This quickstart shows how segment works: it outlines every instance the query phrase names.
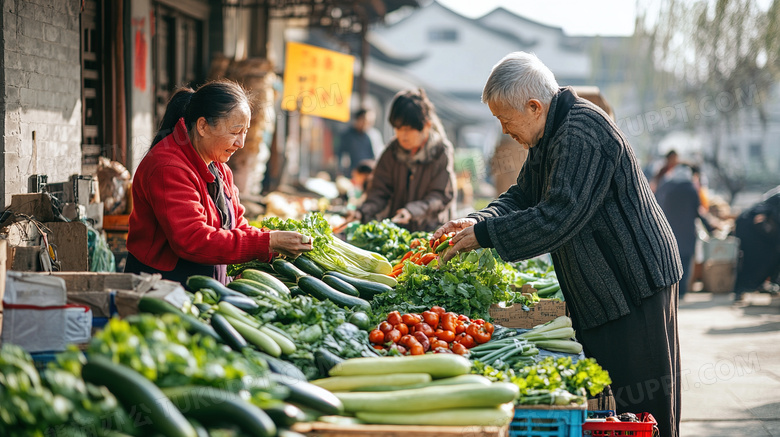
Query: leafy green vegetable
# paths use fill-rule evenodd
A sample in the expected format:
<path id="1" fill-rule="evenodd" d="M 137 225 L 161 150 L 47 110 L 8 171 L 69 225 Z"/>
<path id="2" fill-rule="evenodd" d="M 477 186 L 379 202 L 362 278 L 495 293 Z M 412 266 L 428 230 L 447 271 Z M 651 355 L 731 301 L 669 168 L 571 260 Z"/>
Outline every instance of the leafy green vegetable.
<path id="1" fill-rule="evenodd" d="M 400 227 L 388 219 L 386 219 L 380 222 L 375 220 L 365 224 L 359 225 L 352 233 L 347 235 L 347 241 L 352 244 L 360 248 L 378 253 L 384 256 L 389 260 L 397 260 L 410 250 L 409 245 L 414 237 L 409 231 L 404 228 Z"/>
<path id="2" fill-rule="evenodd" d="M 513 272 L 505 263 L 501 262 L 493 249 L 480 249 L 471 252 L 460 254 L 444 265 L 437 267 L 416 265 L 408 262 L 399 278 L 399 283 L 395 290 L 375 296 L 371 302 L 377 324 L 391 311 L 397 310 L 401 312 L 418 312 L 436 306 L 441 306 L 450 311 L 465 315 L 473 319 L 480 318 L 491 320 L 488 311 L 491 304 L 508 300 L 510 296 L 510 287 Z"/>

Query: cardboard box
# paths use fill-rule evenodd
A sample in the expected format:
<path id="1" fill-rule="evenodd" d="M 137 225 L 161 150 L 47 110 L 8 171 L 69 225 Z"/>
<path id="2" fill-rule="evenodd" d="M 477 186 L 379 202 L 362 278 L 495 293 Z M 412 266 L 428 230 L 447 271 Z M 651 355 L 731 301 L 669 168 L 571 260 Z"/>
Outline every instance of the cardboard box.
<path id="1" fill-rule="evenodd" d="M 8 271 L 7 276 L 6 291 L 3 300 L 5 304 L 10 304 L 40 306 L 46 307 L 51 306 L 62 306 L 66 305 L 66 283 L 61 279 L 47 274 L 32 272 L 26 272 Z"/>
<path id="2" fill-rule="evenodd" d="M 52 231 L 49 238 L 50 243 L 56 247 L 61 266 L 61 271 L 89 271 L 88 233 L 86 224 L 79 222 L 49 222 L 44 224 Z"/>
<path id="3" fill-rule="evenodd" d="M 13 194 L 11 200 L 11 205 L 7 208 L 15 213 L 23 214 L 34 217 L 37 220 L 43 222 L 53 221 L 57 219 L 54 213 L 57 209 L 53 207 L 51 195 L 47 193 L 25 193 L 23 194 Z M 14 218 L 10 218 L 0 225 L 4 226 L 9 224 Z"/>
<path id="4" fill-rule="evenodd" d="M 7 260 L 8 270 L 26 272 L 36 272 L 41 270 L 41 264 L 40 260 L 41 248 L 40 246 L 11 246 L 9 245 L 6 252 L 7 256 Z"/>
<path id="5" fill-rule="evenodd" d="M 736 278 L 736 261 L 706 261 L 703 266 L 702 279 L 703 287 L 703 291 L 713 293 L 728 293 L 733 292 Z"/>
<path id="6" fill-rule="evenodd" d="M 566 314 L 566 307 L 565 302 L 555 301 L 547 299 L 542 299 L 527 311 L 523 310 L 523 305 L 517 304 L 507 307 L 503 307 L 495 304 L 490 307 L 489 313 L 495 323 L 508 328 L 516 328 L 529 329 L 549 321 Z"/>

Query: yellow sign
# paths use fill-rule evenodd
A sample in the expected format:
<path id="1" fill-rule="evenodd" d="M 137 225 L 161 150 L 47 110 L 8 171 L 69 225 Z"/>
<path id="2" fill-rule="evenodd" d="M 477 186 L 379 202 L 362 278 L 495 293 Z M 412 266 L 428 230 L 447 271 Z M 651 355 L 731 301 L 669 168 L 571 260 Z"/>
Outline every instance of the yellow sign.
<path id="1" fill-rule="evenodd" d="M 350 121 L 350 104 L 353 82 L 353 75 L 354 57 L 337 52 L 309 45 L 292 42 L 287 42 L 282 109 L 292 111 L 298 109 L 301 113 L 344 122 Z"/>

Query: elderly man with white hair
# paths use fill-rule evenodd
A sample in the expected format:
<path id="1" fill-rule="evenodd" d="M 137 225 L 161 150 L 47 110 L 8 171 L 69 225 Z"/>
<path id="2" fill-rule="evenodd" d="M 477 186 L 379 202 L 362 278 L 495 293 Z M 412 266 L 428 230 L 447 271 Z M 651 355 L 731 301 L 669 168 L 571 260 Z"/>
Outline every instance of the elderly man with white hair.
<path id="1" fill-rule="evenodd" d="M 480 248 L 495 248 L 503 260 L 518 261 L 550 252 L 559 281 L 585 354 L 596 359 L 610 374 L 619 412 L 652 413 L 657 420 L 662 436 L 678 436 L 680 408 L 680 364 L 677 328 L 678 284 L 683 272 L 674 235 L 641 170 L 626 137 L 602 110 L 578 96 L 569 88 L 559 88 L 552 72 L 534 55 L 515 51 L 495 65 L 483 90 L 482 99 L 501 124 L 503 131 L 529 150 L 529 155 L 514 185 L 483 209 L 463 218 L 450 221 L 435 232 L 433 238 L 456 230 L 452 248 L 443 258 L 444 263 L 457 253 Z"/>

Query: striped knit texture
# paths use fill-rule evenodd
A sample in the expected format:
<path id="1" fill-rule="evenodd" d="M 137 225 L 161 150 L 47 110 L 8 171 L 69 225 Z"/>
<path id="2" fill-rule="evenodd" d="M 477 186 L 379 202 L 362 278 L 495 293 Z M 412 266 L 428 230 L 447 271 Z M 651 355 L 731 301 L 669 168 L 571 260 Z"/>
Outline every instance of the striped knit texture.
<path id="1" fill-rule="evenodd" d="M 629 313 L 627 298 L 640 306 L 643 299 L 679 281 L 682 275 L 682 268 L 674 235 L 641 170 L 629 143 L 611 119 L 598 107 L 579 97 L 553 137 L 551 131 L 558 96 L 551 103 L 543 137 L 531 151 L 514 185 L 484 209 L 470 215 L 480 221 L 485 220 L 491 241 L 502 258 L 511 261 L 522 260 L 550 252 L 561 287 L 576 326 L 585 329 L 601 325 Z"/>

